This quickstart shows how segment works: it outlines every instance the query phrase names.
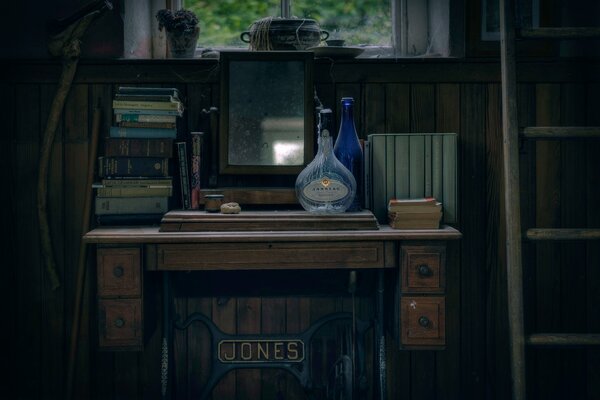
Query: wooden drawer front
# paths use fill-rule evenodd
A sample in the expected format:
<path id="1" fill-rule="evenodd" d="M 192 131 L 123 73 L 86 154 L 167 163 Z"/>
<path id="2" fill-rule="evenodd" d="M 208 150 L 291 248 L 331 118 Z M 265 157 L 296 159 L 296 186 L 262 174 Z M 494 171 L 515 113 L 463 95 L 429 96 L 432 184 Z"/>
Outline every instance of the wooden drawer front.
<path id="1" fill-rule="evenodd" d="M 132 348 L 137 349 L 142 347 L 142 304 L 141 299 L 99 299 L 99 343 L 100 347 L 112 348 L 117 347 L 124 349 Z"/>
<path id="2" fill-rule="evenodd" d="M 402 289 L 403 293 L 443 293 L 445 289 L 445 246 L 401 246 Z"/>
<path id="3" fill-rule="evenodd" d="M 98 294 L 103 297 L 110 296 L 141 296 L 141 277 L 140 248 L 102 248 L 97 251 Z"/>
<path id="4" fill-rule="evenodd" d="M 228 243 L 181 245 L 158 245 L 158 269 L 175 270 L 216 270 L 239 269 L 320 269 L 343 268 L 384 268 L 384 254 L 382 242 L 320 242 L 318 243 L 242 243 L 238 244 Z"/>
<path id="5" fill-rule="evenodd" d="M 402 297 L 401 302 L 401 336 L 402 344 L 408 346 L 443 346 L 445 343 L 445 300 L 443 296 L 434 296 L 418 297 Z"/>

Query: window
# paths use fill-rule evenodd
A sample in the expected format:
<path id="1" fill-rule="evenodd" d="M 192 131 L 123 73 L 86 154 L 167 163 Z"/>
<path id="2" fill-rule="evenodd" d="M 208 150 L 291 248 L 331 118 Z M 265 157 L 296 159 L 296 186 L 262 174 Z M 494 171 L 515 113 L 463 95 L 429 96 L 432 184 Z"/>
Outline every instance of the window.
<path id="1" fill-rule="evenodd" d="M 347 46 L 360 46 L 364 48 L 361 58 L 382 57 L 447 56 L 461 56 L 464 48 L 463 37 L 463 8 L 451 4 L 463 5 L 463 0 L 217 0 L 178 0 L 171 0 L 171 7 L 175 9 L 184 8 L 194 11 L 200 21 L 200 37 L 198 43 L 199 48 L 247 48 L 247 44 L 241 41 L 240 36 L 252 23 L 265 17 L 292 16 L 316 20 L 322 30 L 327 31 L 332 39 L 344 39 Z M 166 53 L 164 34 L 158 32 L 155 14 L 161 7 L 160 2 L 125 1 L 123 10 L 124 26 L 124 57 L 129 58 L 164 58 Z"/>
<path id="2" fill-rule="evenodd" d="M 277 17 L 282 16 L 315 19 L 323 30 L 327 31 L 332 39 L 345 39 L 346 45 L 366 47 L 363 57 L 390 56 L 398 56 L 449 55 L 449 0 L 253 0 L 222 0 L 218 1 L 196 0 L 185 0 L 183 7 L 195 12 L 199 18 L 201 27 L 199 46 L 206 48 L 236 47 L 241 49 L 248 46 L 240 40 L 240 34 L 248 29 L 253 22 L 267 16 Z"/>

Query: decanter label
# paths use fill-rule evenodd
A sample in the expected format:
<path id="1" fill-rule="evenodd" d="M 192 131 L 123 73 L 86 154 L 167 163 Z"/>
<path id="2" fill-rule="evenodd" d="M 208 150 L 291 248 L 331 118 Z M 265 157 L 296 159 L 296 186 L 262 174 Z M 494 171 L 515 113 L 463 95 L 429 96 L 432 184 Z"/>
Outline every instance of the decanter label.
<path id="1" fill-rule="evenodd" d="M 311 200 L 318 202 L 333 202 L 342 199 L 348 195 L 349 191 L 348 187 L 341 182 L 337 180 L 325 176 L 311 182 L 303 189 L 304 196 Z"/>

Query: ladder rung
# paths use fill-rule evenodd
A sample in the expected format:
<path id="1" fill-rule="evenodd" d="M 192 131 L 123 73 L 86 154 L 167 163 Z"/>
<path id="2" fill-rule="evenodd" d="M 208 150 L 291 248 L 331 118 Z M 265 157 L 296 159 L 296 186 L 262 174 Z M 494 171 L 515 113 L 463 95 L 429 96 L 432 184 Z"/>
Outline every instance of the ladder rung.
<path id="1" fill-rule="evenodd" d="M 593 346 L 600 345 L 600 334 L 579 334 L 567 333 L 563 334 L 549 333 L 530 334 L 526 340 L 526 344 L 534 346 Z"/>
<path id="2" fill-rule="evenodd" d="M 544 27 L 540 28 L 522 28 L 518 30 L 518 34 L 521 38 L 536 39 L 568 39 L 591 38 L 600 37 L 600 27 Z"/>
<path id="3" fill-rule="evenodd" d="M 536 138 L 546 139 L 557 138 L 555 139 L 564 138 L 589 138 L 600 137 L 600 127 L 561 127 L 549 126 L 547 127 L 526 127 L 521 129 L 520 133 L 523 137 L 535 139 Z"/>
<path id="4" fill-rule="evenodd" d="M 600 229 L 596 229 L 576 228 L 572 229 L 552 228 L 534 228 L 526 230 L 526 238 L 530 240 L 595 240 L 600 239 Z"/>

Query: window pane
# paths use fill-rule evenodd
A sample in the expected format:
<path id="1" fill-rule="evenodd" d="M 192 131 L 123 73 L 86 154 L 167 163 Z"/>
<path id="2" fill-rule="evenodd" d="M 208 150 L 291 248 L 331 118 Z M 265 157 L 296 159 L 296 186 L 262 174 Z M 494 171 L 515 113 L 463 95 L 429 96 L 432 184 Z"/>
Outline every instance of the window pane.
<path id="1" fill-rule="evenodd" d="M 352 0 L 348 1 L 334 0 L 292 0 L 292 15 L 299 18 L 306 18 L 315 19 L 320 25 L 322 29 L 328 31 L 331 39 L 346 39 L 346 45 L 370 45 L 391 46 L 391 20 L 389 0 Z M 195 0 L 186 0 L 184 7 L 195 12 L 200 22 L 200 37 L 198 43 L 199 47 L 240 47 L 247 48 L 247 44 L 242 42 L 239 37 L 242 32 L 247 30 L 254 21 L 268 16 L 279 17 L 281 12 L 280 0 L 221 0 L 217 1 Z"/>
<path id="2" fill-rule="evenodd" d="M 242 47 L 247 49 L 248 45 L 240 40 L 240 34 L 248 29 L 255 20 L 268 16 L 280 16 L 280 0 L 220 0 L 216 1 L 196 0 L 186 0 L 183 7 L 190 10 L 197 14 L 200 24 L 200 36 L 198 42 L 198 47 Z"/>
<path id="3" fill-rule="evenodd" d="M 293 0 L 292 5 L 292 14 L 299 17 L 315 19 L 320 25 L 322 29 L 328 31 L 331 39 L 346 39 L 346 45 L 369 45 L 390 46 L 392 33 L 390 7 L 389 0 L 352 0 L 348 1 L 332 0 Z"/>

